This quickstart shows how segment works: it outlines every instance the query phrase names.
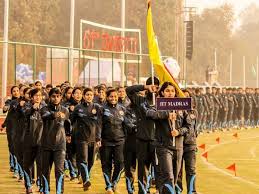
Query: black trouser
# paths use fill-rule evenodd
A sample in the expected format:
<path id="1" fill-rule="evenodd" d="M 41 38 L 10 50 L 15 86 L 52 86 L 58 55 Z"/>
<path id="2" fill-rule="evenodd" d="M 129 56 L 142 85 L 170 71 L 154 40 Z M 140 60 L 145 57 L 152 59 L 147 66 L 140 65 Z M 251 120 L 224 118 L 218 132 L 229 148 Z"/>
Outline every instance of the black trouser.
<path id="1" fill-rule="evenodd" d="M 125 144 L 125 151 L 124 155 L 125 161 L 125 170 L 126 182 L 127 190 L 129 193 L 133 193 L 134 189 L 134 185 L 133 187 L 134 181 L 134 174 L 136 170 L 136 135 L 134 134 L 129 134 L 126 139 Z"/>
<path id="2" fill-rule="evenodd" d="M 210 111 L 207 119 L 208 123 L 208 129 L 211 130 L 215 121 L 214 120 L 214 107 L 209 110 Z"/>
<path id="3" fill-rule="evenodd" d="M 196 146 L 190 145 L 185 145 L 181 167 L 178 177 L 177 184 L 180 188 L 182 191 L 183 189 L 182 181 L 183 173 L 183 162 L 184 162 L 186 178 L 187 188 L 187 193 L 189 193 L 191 187 L 192 193 L 196 193 L 196 185 L 195 183 L 196 177 L 193 176 L 196 176 Z"/>
<path id="4" fill-rule="evenodd" d="M 90 171 L 94 163 L 96 146 L 94 142 L 93 143 L 83 142 L 77 142 L 76 145 L 76 157 L 77 167 L 82 177 L 83 183 L 89 181 L 90 177 Z"/>
<path id="5" fill-rule="evenodd" d="M 256 110 L 256 125 L 259 126 L 259 107 L 257 107 Z M 258 106 L 259 106 L 259 105 L 258 104 Z"/>
<path id="6" fill-rule="evenodd" d="M 208 114 L 205 110 L 204 113 L 203 118 L 201 122 L 202 128 L 202 130 L 207 128 L 207 124 Z"/>
<path id="7" fill-rule="evenodd" d="M 181 163 L 183 154 L 183 150 L 182 149 L 176 150 L 171 150 L 167 148 L 160 146 L 159 145 L 156 149 L 156 153 L 158 161 L 157 179 L 158 179 L 157 183 L 159 188 L 159 192 L 163 194 L 171 194 L 173 189 L 174 193 L 175 193 L 175 185 L 177 181 L 179 172 L 181 167 Z"/>
<path id="8" fill-rule="evenodd" d="M 17 158 L 18 163 L 22 166 L 20 167 L 23 167 L 23 153 L 24 151 L 23 146 L 23 142 L 17 142 L 16 144 L 15 142 L 14 149 L 15 155 Z"/>
<path id="9" fill-rule="evenodd" d="M 53 162 L 54 162 L 55 166 L 55 170 L 56 186 L 56 190 L 61 190 L 61 193 L 65 192 L 64 191 L 64 181 L 63 177 L 64 167 L 65 156 L 66 152 L 65 149 L 55 150 L 44 150 L 43 148 L 42 153 L 42 173 L 44 177 L 43 178 L 43 190 L 44 194 L 48 192 L 46 191 L 50 191 L 50 175 Z"/>
<path id="10" fill-rule="evenodd" d="M 8 127 L 7 127 L 6 131 L 7 135 L 8 146 L 10 157 L 9 156 L 10 162 L 9 160 L 10 164 L 10 167 L 13 168 L 14 168 L 15 164 L 14 163 L 14 151 L 13 136 L 13 129 L 12 129 Z"/>
<path id="11" fill-rule="evenodd" d="M 227 123 L 228 121 L 229 127 L 233 127 L 232 126 L 234 122 L 233 121 L 234 109 L 234 105 L 230 105 L 229 107 L 228 116 Z"/>
<path id="12" fill-rule="evenodd" d="M 213 123 L 213 127 L 217 128 L 218 126 L 219 112 L 219 106 L 215 106 L 214 110 Z"/>
<path id="13" fill-rule="evenodd" d="M 17 164 L 19 176 L 19 178 L 23 178 L 24 177 L 23 168 L 23 142 L 19 140 L 15 140 L 14 143 L 14 152 L 17 160 Z"/>
<path id="14" fill-rule="evenodd" d="M 124 167 L 124 141 L 122 144 L 113 146 L 102 145 L 100 148 L 100 152 L 102 168 L 106 185 L 106 189 L 115 188 L 120 179 L 120 177 Z M 112 169 L 114 163 L 114 169 L 112 174 Z"/>
<path id="15" fill-rule="evenodd" d="M 228 110 L 223 110 L 223 116 L 222 127 L 225 128 L 227 127 L 227 122 L 228 114 Z"/>
<path id="16" fill-rule="evenodd" d="M 148 176 L 150 168 L 152 163 L 154 164 L 154 153 L 155 149 L 154 142 L 152 141 L 145 141 L 138 139 L 137 139 L 136 143 L 137 151 L 138 169 L 138 182 L 139 194 L 143 194 L 144 192 L 142 188 L 144 185 L 145 189 L 147 184 L 151 185 L 150 184 L 150 181 L 152 180 L 148 180 Z M 148 181 L 149 183 L 146 182 Z M 149 189 L 148 187 L 147 189 Z"/>
<path id="17" fill-rule="evenodd" d="M 245 119 L 246 125 L 250 125 L 252 112 L 252 106 L 250 105 L 249 104 L 245 110 Z"/>
<path id="18" fill-rule="evenodd" d="M 204 116 L 204 108 L 202 108 L 198 110 L 199 115 L 198 113 L 197 124 L 197 128 L 198 132 L 202 131 L 202 123 Z"/>
<path id="19" fill-rule="evenodd" d="M 31 186 L 31 181 L 34 175 L 33 168 L 34 170 L 34 163 L 36 159 L 37 169 L 37 177 L 39 180 L 42 174 L 41 165 L 41 153 L 40 146 L 30 146 L 25 145 L 24 147 L 23 160 L 23 166 L 25 174 L 25 185 L 26 189 L 30 188 Z"/>
<path id="20" fill-rule="evenodd" d="M 75 148 L 76 146 L 73 140 L 73 138 L 71 143 L 66 143 L 66 159 L 68 163 L 69 173 L 70 171 L 70 177 L 73 178 L 77 177 L 78 173 L 77 173 L 76 156 L 76 148 Z"/>

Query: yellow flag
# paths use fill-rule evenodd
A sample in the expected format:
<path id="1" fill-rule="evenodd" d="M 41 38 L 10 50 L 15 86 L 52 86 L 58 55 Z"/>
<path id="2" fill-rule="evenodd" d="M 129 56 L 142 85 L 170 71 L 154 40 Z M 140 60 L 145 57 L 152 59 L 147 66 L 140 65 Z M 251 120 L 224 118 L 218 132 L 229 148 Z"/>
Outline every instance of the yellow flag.
<path id="1" fill-rule="evenodd" d="M 180 97 L 185 97 L 184 93 L 183 93 L 178 85 L 170 72 L 166 67 L 163 62 L 162 62 L 158 45 L 153 28 L 152 18 L 151 5 L 150 0 L 148 2 L 147 22 L 147 34 L 148 42 L 149 54 L 150 60 L 154 67 L 156 74 L 159 78 L 160 82 L 162 83 L 167 81 L 172 82 L 176 89 L 179 96 Z"/>

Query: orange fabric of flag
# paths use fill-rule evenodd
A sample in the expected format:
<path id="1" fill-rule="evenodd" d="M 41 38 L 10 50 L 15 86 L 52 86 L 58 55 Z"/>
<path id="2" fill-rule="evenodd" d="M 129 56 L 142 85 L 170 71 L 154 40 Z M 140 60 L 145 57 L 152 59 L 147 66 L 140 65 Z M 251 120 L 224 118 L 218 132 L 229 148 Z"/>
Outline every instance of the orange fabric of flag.
<path id="1" fill-rule="evenodd" d="M 227 169 L 234 172 L 236 177 L 236 164 L 234 162 L 233 164 L 227 167 L 226 169 Z"/>
<path id="2" fill-rule="evenodd" d="M 200 148 L 205 150 L 206 146 L 205 144 L 202 144 L 198 146 Z"/>
<path id="3" fill-rule="evenodd" d="M 206 158 L 207 162 L 208 160 L 208 152 L 206 152 L 202 154 L 202 157 Z"/>

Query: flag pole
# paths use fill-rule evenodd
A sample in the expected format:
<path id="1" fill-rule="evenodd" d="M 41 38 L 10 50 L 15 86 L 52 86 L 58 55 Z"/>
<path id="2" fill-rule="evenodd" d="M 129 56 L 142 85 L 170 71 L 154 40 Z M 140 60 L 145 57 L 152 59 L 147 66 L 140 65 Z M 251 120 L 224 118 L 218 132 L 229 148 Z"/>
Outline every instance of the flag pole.
<path id="1" fill-rule="evenodd" d="M 152 85 L 156 84 L 154 82 L 154 66 L 152 62 L 151 63 L 151 73 L 152 81 Z M 156 99 L 155 93 L 152 93 L 152 103 L 153 101 L 152 105 L 155 106 L 156 102 L 155 104 L 155 97 Z"/>
<path id="2" fill-rule="evenodd" d="M 232 72 L 233 58 L 233 54 L 231 49 L 230 56 L 230 60 L 229 73 L 229 85 L 231 88 L 232 84 Z"/>
<path id="3" fill-rule="evenodd" d="M 243 57 L 243 84 L 244 90 L 246 87 L 246 59 L 244 55 Z"/>
<path id="4" fill-rule="evenodd" d="M 259 58 L 257 55 L 257 62 L 256 67 L 257 65 L 256 70 L 256 76 L 257 74 L 256 78 L 257 76 L 256 82 L 256 86 L 258 89 L 259 85 Z"/>
<path id="5" fill-rule="evenodd" d="M 8 35 L 9 29 L 8 31 L 9 21 L 9 0 L 5 0 L 4 5 L 4 40 L 3 51 L 2 64 L 2 100 L 1 104 L 3 108 L 5 102 L 4 99 L 7 95 L 7 90 L 6 92 L 7 85 L 7 81 L 8 59 Z M 13 70 L 16 71 L 16 69 Z"/>

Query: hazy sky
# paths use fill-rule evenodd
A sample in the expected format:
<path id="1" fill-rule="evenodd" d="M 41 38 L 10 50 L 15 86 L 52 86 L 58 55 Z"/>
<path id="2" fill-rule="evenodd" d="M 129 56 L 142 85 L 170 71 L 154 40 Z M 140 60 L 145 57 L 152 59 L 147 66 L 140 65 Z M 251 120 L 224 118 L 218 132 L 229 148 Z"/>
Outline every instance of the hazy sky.
<path id="1" fill-rule="evenodd" d="M 241 10 L 245 8 L 250 4 L 254 2 L 255 3 L 259 5 L 259 0 L 185 0 L 187 5 L 187 6 L 191 6 L 198 7 L 199 11 L 206 7 L 212 7 L 220 5 L 226 3 L 231 3 L 235 8 L 236 14 L 240 13 Z"/>

